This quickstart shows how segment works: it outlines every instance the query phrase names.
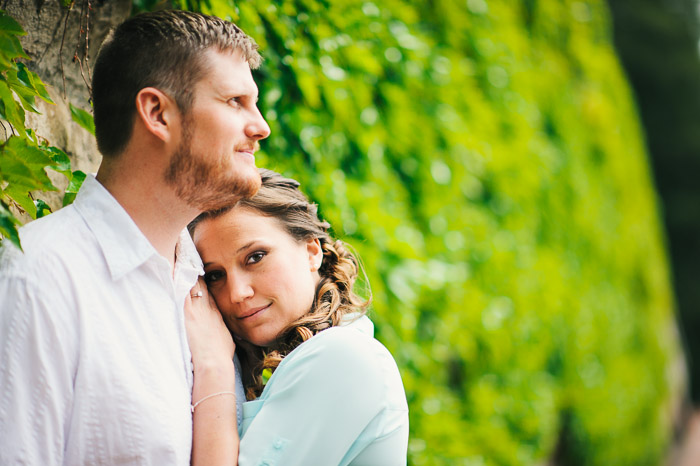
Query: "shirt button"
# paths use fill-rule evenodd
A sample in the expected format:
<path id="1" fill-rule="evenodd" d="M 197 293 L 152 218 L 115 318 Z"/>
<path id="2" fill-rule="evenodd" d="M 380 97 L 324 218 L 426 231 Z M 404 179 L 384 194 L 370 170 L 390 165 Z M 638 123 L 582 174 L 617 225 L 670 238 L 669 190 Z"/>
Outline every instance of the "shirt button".
<path id="1" fill-rule="evenodd" d="M 281 449 L 283 445 L 283 444 L 282 440 L 278 439 L 274 442 L 274 448 L 277 449 Z"/>

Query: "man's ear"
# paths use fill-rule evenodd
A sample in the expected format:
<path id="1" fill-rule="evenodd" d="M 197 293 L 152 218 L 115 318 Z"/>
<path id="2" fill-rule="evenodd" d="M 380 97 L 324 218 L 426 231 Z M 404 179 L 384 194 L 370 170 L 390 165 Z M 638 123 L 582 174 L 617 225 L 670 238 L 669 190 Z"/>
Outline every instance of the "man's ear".
<path id="1" fill-rule="evenodd" d="M 311 272 L 317 271 L 320 269 L 323 257 L 323 252 L 318 238 L 316 238 L 307 240 L 306 244 L 309 260 L 309 264 Z"/>
<path id="2" fill-rule="evenodd" d="M 158 89 L 151 87 L 147 87 L 140 90 L 136 97 L 136 105 L 137 117 L 148 131 L 158 138 L 167 143 L 172 137 L 172 133 L 174 125 L 179 118 L 179 110 L 174 100 Z"/>

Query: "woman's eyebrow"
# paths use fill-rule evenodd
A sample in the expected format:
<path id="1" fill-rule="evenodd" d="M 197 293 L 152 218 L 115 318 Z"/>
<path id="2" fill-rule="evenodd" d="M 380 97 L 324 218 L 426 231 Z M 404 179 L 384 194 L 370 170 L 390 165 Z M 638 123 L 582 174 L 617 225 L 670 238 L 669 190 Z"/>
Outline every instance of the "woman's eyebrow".
<path id="1" fill-rule="evenodd" d="M 256 243 L 257 240 L 252 240 L 244 245 L 238 249 L 237 249 L 235 253 L 237 254 L 244 250 L 249 248 Z M 215 263 L 213 262 L 205 262 L 204 261 L 203 266 L 205 268 Z"/>
<path id="2" fill-rule="evenodd" d="M 241 247 L 235 252 L 238 253 L 239 253 L 244 250 L 248 248 L 253 245 L 256 241 L 257 240 L 253 240 Z"/>

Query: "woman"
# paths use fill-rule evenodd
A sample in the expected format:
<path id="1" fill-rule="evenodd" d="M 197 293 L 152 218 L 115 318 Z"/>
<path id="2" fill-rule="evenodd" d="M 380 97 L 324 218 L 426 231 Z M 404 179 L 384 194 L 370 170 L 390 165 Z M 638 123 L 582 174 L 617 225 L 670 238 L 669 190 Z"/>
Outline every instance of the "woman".
<path id="1" fill-rule="evenodd" d="M 408 410 L 399 372 L 389 352 L 373 336 L 373 324 L 364 314 L 368 304 L 351 291 L 358 274 L 358 262 L 341 241 L 333 240 L 328 233 L 329 224 L 318 219 L 316 207 L 298 190 L 299 183 L 267 170 L 261 170 L 262 186 L 257 195 L 225 210 L 203 214 L 189 228 L 204 263 L 206 287 L 196 288 L 187 303 L 187 325 L 194 366 L 193 413 L 193 464 L 289 465 L 405 465 L 408 434 Z M 236 430 L 233 352 L 236 347 L 241 361 L 241 375 L 250 400 L 243 405 L 243 421 Z M 235 345 L 223 322 L 235 337 Z"/>

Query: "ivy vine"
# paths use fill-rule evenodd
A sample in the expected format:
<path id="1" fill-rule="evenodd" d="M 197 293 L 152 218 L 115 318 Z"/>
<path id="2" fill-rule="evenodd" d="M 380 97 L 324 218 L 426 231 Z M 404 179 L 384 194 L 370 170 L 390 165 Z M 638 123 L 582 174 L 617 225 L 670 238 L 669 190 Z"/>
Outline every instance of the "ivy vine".
<path id="1" fill-rule="evenodd" d="M 18 37 L 26 35 L 21 25 L 4 11 L 0 10 L 0 123 L 5 140 L 0 146 L 0 245 L 5 237 L 21 249 L 21 243 L 17 228 L 22 223 L 15 212 L 28 214 L 34 220 L 51 212 L 51 208 L 33 192 L 59 191 L 47 175 L 46 169 L 51 169 L 64 175 L 69 181 L 63 200 L 64 207 L 72 202 L 86 175 L 81 171 L 71 169 L 70 159 L 64 151 L 37 135 L 34 130 L 25 126 L 25 112 L 40 113 L 36 105 L 37 98 L 54 105 L 42 80 L 21 61 L 30 59 L 22 47 Z M 71 105 L 71 112 L 74 120 L 94 134 L 94 125 L 90 114 Z"/>

